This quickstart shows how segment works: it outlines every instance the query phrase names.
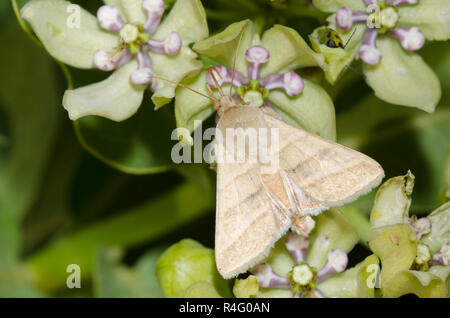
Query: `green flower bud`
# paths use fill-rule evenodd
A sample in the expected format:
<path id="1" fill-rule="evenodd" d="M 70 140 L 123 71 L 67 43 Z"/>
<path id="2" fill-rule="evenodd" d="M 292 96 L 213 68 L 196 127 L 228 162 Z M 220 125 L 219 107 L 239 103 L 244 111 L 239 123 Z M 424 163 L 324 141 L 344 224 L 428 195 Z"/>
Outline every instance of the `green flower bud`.
<path id="1" fill-rule="evenodd" d="M 155 271 L 163 291 L 166 297 L 183 297 L 187 289 L 193 284 L 199 282 L 206 282 L 211 284 L 221 295 L 226 297 L 231 295 L 228 284 L 219 274 L 216 269 L 213 250 L 205 247 L 193 240 L 189 239 L 185 239 L 173 245 L 162 254 L 156 265 Z"/>
<path id="2" fill-rule="evenodd" d="M 244 279 L 236 279 L 233 289 L 233 294 L 238 298 L 254 298 L 258 294 L 259 290 L 258 280 L 256 276 L 250 275 L 248 278 Z"/>

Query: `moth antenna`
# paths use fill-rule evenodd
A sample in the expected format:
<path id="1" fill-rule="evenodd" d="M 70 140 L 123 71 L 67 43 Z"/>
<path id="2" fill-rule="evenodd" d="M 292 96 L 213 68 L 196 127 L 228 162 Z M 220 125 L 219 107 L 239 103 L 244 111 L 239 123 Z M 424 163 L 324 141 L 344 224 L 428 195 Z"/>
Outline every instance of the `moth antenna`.
<path id="1" fill-rule="evenodd" d="M 217 99 L 197 91 L 198 90 L 193 89 L 188 86 L 184 84 L 175 82 L 158 76 L 153 76 L 153 78 L 159 79 L 170 83 L 187 89 L 195 93 L 211 100 L 216 103 L 217 101 Z"/>
<path id="2" fill-rule="evenodd" d="M 351 40 L 357 30 L 358 27 L 356 26 L 348 40 L 346 42 L 344 46 L 344 50 L 348 44 Z"/>
<path id="3" fill-rule="evenodd" d="M 231 81 L 230 90 L 230 96 L 232 95 L 232 91 L 233 87 L 235 74 L 236 68 L 236 63 L 237 57 L 241 43 L 241 41 L 244 33 L 243 31 L 240 35 L 240 36 L 237 47 L 235 53 L 233 63 L 232 77 Z"/>
<path id="4" fill-rule="evenodd" d="M 219 73 L 214 67 L 210 67 L 209 70 L 210 74 L 218 89 L 221 96 L 221 97 L 225 96 L 225 95 L 220 85 L 219 84 L 213 71 L 217 71 L 215 72 L 221 77 Z"/>

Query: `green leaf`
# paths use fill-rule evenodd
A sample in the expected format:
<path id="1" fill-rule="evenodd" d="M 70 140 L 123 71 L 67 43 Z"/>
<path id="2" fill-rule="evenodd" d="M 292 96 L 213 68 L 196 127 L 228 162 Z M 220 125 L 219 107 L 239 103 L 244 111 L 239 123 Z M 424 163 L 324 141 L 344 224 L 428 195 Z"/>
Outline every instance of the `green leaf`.
<path id="1" fill-rule="evenodd" d="M 264 33 L 262 37 L 261 45 L 265 47 L 270 53 L 270 58 L 268 62 L 262 66 L 261 72 L 261 76 L 264 77 L 268 75 L 303 67 L 317 66 L 323 63 L 324 59 L 322 55 L 314 52 L 300 35 L 294 29 L 280 25 L 275 25 Z"/>
<path id="2" fill-rule="evenodd" d="M 188 129 L 189 133 L 193 132 L 197 126 L 194 125 L 196 120 L 203 121 L 213 114 L 215 110 L 211 101 L 207 98 L 181 87 L 176 90 L 175 107 L 175 113 L 177 125 L 178 128 L 184 128 Z M 196 91 L 209 96 L 206 86 L 206 76 L 207 72 L 203 71 L 196 77 L 192 80 L 183 83 Z"/>
<path id="3" fill-rule="evenodd" d="M 122 253 L 119 249 L 108 249 L 100 248 L 97 253 L 94 268 L 93 275 L 94 293 L 95 297 L 106 298 L 126 298 L 149 297 L 163 297 L 157 281 L 154 271 L 157 258 L 162 252 L 162 250 L 157 250 L 145 255 L 134 268 L 129 268 L 119 263 Z"/>
<path id="4" fill-rule="evenodd" d="M 27 267 L 20 265 L 16 265 L 8 270 L 4 269 L 0 270 L 0 298 L 39 298 L 46 297 L 46 295 L 40 291 L 36 289 L 33 283 L 33 275 L 31 271 Z"/>
<path id="5" fill-rule="evenodd" d="M 197 186 L 187 183 L 161 196 L 155 200 L 150 201 L 128 210 L 118 215 L 100 221 L 71 234 L 53 241 L 31 257 L 28 261 L 35 273 L 38 286 L 44 290 L 53 290 L 65 284 L 66 276 L 65 270 L 68 264 L 77 264 L 81 267 L 83 275 L 89 276 L 93 269 L 95 252 L 98 247 L 105 246 L 128 247 L 151 241 L 170 232 L 191 220 L 211 210 L 212 203 Z"/>
<path id="6" fill-rule="evenodd" d="M 406 175 L 392 178 L 388 180 L 378 189 L 372 209 L 370 218 L 372 229 L 390 225 L 401 224 L 407 224 L 409 219 L 409 209 L 411 202 L 411 197 L 413 190 L 415 177 L 409 170 Z"/>
<path id="7" fill-rule="evenodd" d="M 3 142 L 0 146 L 0 209 L 1 213 L 8 213 L 12 219 L 22 217 L 30 207 L 39 190 L 42 174 L 46 166 L 50 151 L 57 134 L 62 116 L 59 99 L 55 94 L 58 90 L 58 84 L 53 70 L 54 65 L 50 58 L 32 43 L 26 37 L 15 23 L 10 23 L 3 26 L 0 32 L 0 40 L 8 44 L 8 50 L 0 50 L 0 65 L 3 75 L 0 79 L 0 133 L 3 137 Z M 6 131 L 1 127 L 4 122 Z"/>
<path id="8" fill-rule="evenodd" d="M 0 208 L 0 271 L 5 271 L 8 269 L 12 268 L 15 264 L 19 255 L 20 247 L 20 223 L 16 219 L 13 214 Z"/>
<path id="9" fill-rule="evenodd" d="M 445 183 L 440 196 L 441 203 L 444 203 L 450 201 L 450 145 L 446 156 L 444 169 L 444 173 Z"/>
<path id="10" fill-rule="evenodd" d="M 166 110 L 162 110 L 157 112 L 153 111 L 151 101 L 147 97 L 144 103 L 137 113 L 133 117 L 123 122 L 117 123 L 104 118 L 93 116 L 84 117 L 73 124 L 80 142 L 86 149 L 96 157 L 113 167 L 126 173 L 139 174 L 157 173 L 168 170 L 173 164 L 170 156 L 171 152 L 171 141 L 172 122 L 171 113 Z"/>
<path id="11" fill-rule="evenodd" d="M 2 1 L 0 5 L 0 18 L 4 18 L 4 16 L 6 16 L 9 11 L 10 7 L 10 3 L 7 1 Z"/>
<path id="12" fill-rule="evenodd" d="M 435 208 L 437 204 L 436 199 L 441 191 L 444 180 L 443 168 L 448 147 L 448 139 L 450 135 L 450 127 L 448 123 L 450 119 L 450 109 L 445 105 L 440 106 L 435 113 L 431 115 L 415 109 L 400 107 L 395 107 L 379 100 L 375 96 L 370 96 L 355 104 L 349 109 L 338 114 L 337 119 L 338 142 L 346 146 L 364 153 L 377 160 L 383 168 L 387 176 L 395 176 L 404 174 L 407 169 L 413 171 L 416 178 L 415 191 L 410 212 L 422 214 Z M 369 213 L 373 200 L 369 195 L 358 200 L 359 207 L 363 213 Z M 338 109 L 343 106 L 337 103 Z"/>
<path id="13" fill-rule="evenodd" d="M 358 241 L 358 237 L 356 228 L 348 222 L 338 209 L 333 208 L 322 213 L 315 218 L 316 225 L 310 235 L 310 243 L 307 254 L 307 263 L 312 266 L 319 269 L 325 264 L 330 250 L 338 248 L 347 252 L 351 251 Z"/>
<path id="14" fill-rule="evenodd" d="M 322 87 L 308 80 L 304 79 L 304 91 L 296 97 L 289 97 L 283 92 L 275 90 L 271 92 L 268 98 L 274 107 L 281 112 L 283 119 L 288 123 L 302 127 L 310 132 L 334 141 L 336 138 L 334 105 L 330 97 Z"/>
<path id="15" fill-rule="evenodd" d="M 202 282 L 210 283 L 216 289 L 219 294 L 226 297 L 230 295 L 230 291 L 227 281 L 220 276 L 217 270 L 214 258 L 214 250 L 206 248 L 196 241 L 189 239 L 185 239 L 173 245 L 163 253 L 158 261 L 156 268 L 156 274 L 159 280 L 161 286 L 166 297 L 182 297 L 190 286 L 195 283 Z"/>
<path id="16" fill-rule="evenodd" d="M 159 284 L 155 271 L 156 265 L 159 258 L 166 248 L 158 247 L 159 248 L 154 248 L 146 253 L 142 256 L 140 258 L 134 267 L 135 273 L 142 286 L 147 292 L 151 297 L 155 297 L 159 298 L 163 297 L 163 292 Z"/>
<path id="17" fill-rule="evenodd" d="M 404 51 L 396 39 L 389 37 L 380 37 L 377 41 L 377 47 L 382 53 L 383 57 L 380 63 L 372 66 L 365 64 L 363 69 L 367 84 L 373 89 L 377 97 L 392 104 L 414 107 L 421 109 L 428 112 L 433 112 L 441 97 L 441 89 L 439 80 L 432 70 L 423 60 L 420 56 L 415 53 Z"/>

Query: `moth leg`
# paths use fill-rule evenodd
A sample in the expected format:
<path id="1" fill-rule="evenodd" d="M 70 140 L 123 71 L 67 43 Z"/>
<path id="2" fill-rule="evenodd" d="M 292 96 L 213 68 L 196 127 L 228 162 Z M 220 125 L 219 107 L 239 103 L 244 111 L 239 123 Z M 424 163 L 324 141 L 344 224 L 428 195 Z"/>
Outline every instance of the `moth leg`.
<path id="1" fill-rule="evenodd" d="M 214 108 L 217 110 L 219 110 L 220 106 L 220 104 L 216 97 L 215 96 L 213 91 L 212 90 L 211 86 L 207 83 L 206 86 L 211 95 L 214 100 Z"/>

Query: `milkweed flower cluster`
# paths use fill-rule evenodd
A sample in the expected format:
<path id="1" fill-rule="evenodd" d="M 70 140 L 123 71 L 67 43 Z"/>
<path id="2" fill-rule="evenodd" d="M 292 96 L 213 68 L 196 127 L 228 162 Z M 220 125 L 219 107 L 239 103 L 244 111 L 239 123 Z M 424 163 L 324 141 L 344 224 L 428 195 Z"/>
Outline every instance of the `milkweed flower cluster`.
<path id="1" fill-rule="evenodd" d="M 165 9 L 164 1 L 160 0 L 143 0 L 142 4 L 146 14 L 146 19 L 143 25 L 138 25 L 134 23 L 125 23 L 118 8 L 110 5 L 104 5 L 98 10 L 97 17 L 99 25 L 104 29 L 118 34 L 119 38 L 120 47 L 113 52 L 107 52 L 104 50 L 98 50 L 94 55 L 94 65 L 98 68 L 105 71 L 112 71 L 136 57 L 138 62 L 138 68 L 130 75 L 130 80 L 133 84 L 140 85 L 146 85 L 151 82 L 153 74 L 151 68 L 152 63 L 149 51 L 156 53 L 171 55 L 175 55 L 180 51 L 182 44 L 181 36 L 176 32 L 169 33 L 164 40 L 160 41 L 151 39 L 157 29 Z"/>
<path id="2" fill-rule="evenodd" d="M 316 285 L 326 280 L 330 276 L 344 271 L 347 265 L 348 261 L 347 253 L 343 250 L 339 249 L 333 249 L 329 251 L 325 265 L 319 270 L 307 263 L 306 256 L 309 244 L 308 237 L 292 233 L 287 236 L 285 243 L 287 249 L 292 256 L 295 264 L 285 277 L 282 276 L 273 271 L 272 267 L 266 263 L 260 264 L 251 270 L 252 274 L 256 276 L 258 284 L 261 288 L 275 288 L 293 291 L 292 297 L 299 298 L 325 298 L 326 296 Z"/>
<path id="3" fill-rule="evenodd" d="M 150 84 L 153 92 L 152 100 L 157 108 L 168 103 L 174 96 L 174 86 L 163 79 L 174 82 L 179 82 L 190 73 L 198 71 L 201 67 L 196 55 L 189 47 L 190 43 L 200 40 L 209 34 L 204 10 L 199 0 L 182 0 L 176 2 L 168 15 L 163 19 L 165 4 L 163 0 L 105 1 L 105 5 L 99 8 L 96 17 L 80 7 L 80 26 L 73 26 L 67 23 L 69 16 L 67 9 L 72 3 L 62 0 L 31 0 L 21 10 L 22 17 L 29 22 L 38 38 L 53 57 L 73 67 L 84 69 L 97 68 L 104 71 L 115 71 L 106 80 L 79 88 L 66 90 L 63 100 L 63 105 L 69 113 L 69 117 L 74 120 L 87 115 L 98 115 L 117 121 L 125 120 L 134 114 L 142 103 L 145 88 Z M 154 75 L 159 75 L 157 80 Z"/>
<path id="4" fill-rule="evenodd" d="M 450 37 L 450 2 L 438 0 L 346 0 L 340 1 L 314 0 L 313 4 L 321 10 L 332 14 L 328 19 L 329 26 L 341 34 L 348 44 L 345 49 L 330 49 L 318 42 L 317 38 L 318 28 L 314 31 L 311 37 L 312 44 L 316 51 L 321 52 L 325 55 L 325 62 L 322 66 L 328 81 L 333 84 L 337 79 L 343 70 L 347 68 L 354 58 L 360 58 L 364 63 L 362 70 L 366 82 L 374 91 L 377 97 L 392 104 L 415 107 L 429 112 L 433 112 L 441 97 L 441 88 L 438 78 L 421 57 L 413 52 L 421 49 L 426 40 L 435 41 L 447 41 Z"/>
<path id="5" fill-rule="evenodd" d="M 445 203 L 440 207 L 425 217 L 409 216 L 409 212 L 414 184 L 414 176 L 409 170 L 406 175 L 392 178 L 386 181 L 377 192 L 370 218 L 371 222 L 371 230 L 369 245 L 372 251 L 380 258 L 382 265 L 380 279 L 380 289 L 383 297 L 398 297 L 405 294 L 413 293 L 420 297 L 448 297 L 448 290 L 447 283 L 450 276 L 450 269 L 449 265 L 450 259 L 450 202 Z"/>
<path id="6" fill-rule="evenodd" d="M 335 120 L 334 107 L 331 99 L 323 88 L 312 81 L 301 77 L 295 70 L 311 66 L 319 66 L 323 61 L 323 56 L 314 52 L 295 30 L 281 25 L 276 25 L 267 30 L 261 35 L 257 32 L 255 24 L 249 20 L 244 20 L 230 25 L 222 32 L 196 43 L 193 48 L 196 52 L 217 62 L 209 71 L 205 70 L 188 83 L 190 87 L 204 94 L 209 94 L 206 85 L 213 87 L 224 85 L 224 92 L 231 83 L 233 75 L 233 69 L 235 69 L 233 84 L 235 88 L 234 93 L 237 101 L 256 107 L 269 106 L 277 112 L 280 117 L 291 124 L 298 125 L 323 137 L 330 139 L 335 139 Z M 175 102 L 175 111 L 178 127 L 184 128 L 191 132 L 195 129 L 194 124 L 195 120 L 203 120 L 213 114 L 215 110 L 211 101 L 184 88 L 178 88 Z"/>
<path id="7" fill-rule="evenodd" d="M 297 96 L 303 91 L 304 85 L 302 78 L 296 72 L 290 72 L 282 74 L 271 74 L 261 79 L 261 66 L 269 61 L 270 57 L 269 51 L 262 46 L 251 46 L 245 53 L 246 60 L 249 62 L 248 71 L 248 77 L 244 77 L 241 73 L 237 72 L 233 74 L 233 70 L 229 69 L 222 65 L 216 66 L 207 75 L 207 83 L 212 87 L 217 88 L 224 84 L 230 84 L 233 80 L 233 86 L 237 87 L 237 92 L 245 104 L 255 107 L 268 106 L 271 105 L 265 100 L 268 96 L 270 91 L 274 89 L 280 89 L 285 91 L 287 95 L 293 97 Z"/>
<path id="8" fill-rule="evenodd" d="M 382 53 L 376 47 L 376 40 L 378 35 L 388 33 L 397 38 L 401 45 L 405 50 L 412 51 L 418 50 L 423 47 L 425 40 L 422 31 L 417 27 L 402 27 L 398 26 L 401 10 L 400 6 L 411 4 L 416 4 L 420 0 L 387 0 L 384 2 L 379 2 L 376 0 L 365 0 L 365 3 L 368 8 L 376 8 L 380 10 L 378 14 L 369 16 L 368 10 L 362 11 L 353 11 L 347 6 L 341 7 L 336 13 L 336 25 L 343 30 L 348 30 L 352 27 L 354 23 L 360 23 L 363 25 L 370 24 L 365 29 L 362 44 L 359 50 L 359 55 L 364 62 L 371 65 L 379 63 L 382 58 Z M 380 20 L 373 23 L 372 18 Z"/>

